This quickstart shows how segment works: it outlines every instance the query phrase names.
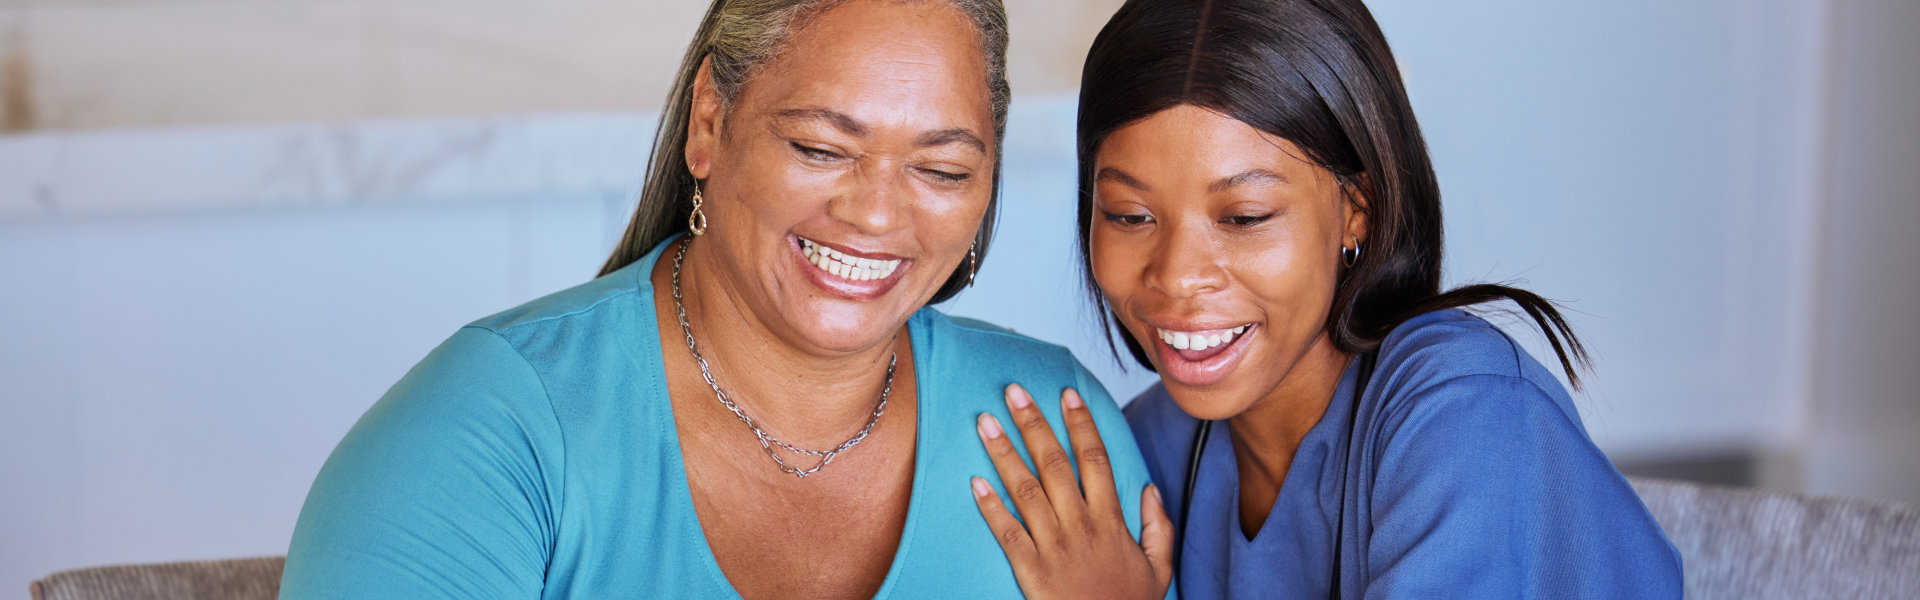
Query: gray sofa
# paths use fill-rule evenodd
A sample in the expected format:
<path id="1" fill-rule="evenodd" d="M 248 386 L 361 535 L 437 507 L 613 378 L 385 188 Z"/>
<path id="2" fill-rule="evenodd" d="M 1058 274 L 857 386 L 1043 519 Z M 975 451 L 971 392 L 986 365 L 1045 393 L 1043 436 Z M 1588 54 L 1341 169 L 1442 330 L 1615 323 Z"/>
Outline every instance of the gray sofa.
<path id="1" fill-rule="evenodd" d="M 1629 478 L 1684 559 L 1686 597 L 1696 599 L 1920 599 L 1920 507 L 1894 503 L 1810 496 L 1646 478 Z M 32 584 L 33 600 L 269 600 L 277 596 L 283 557 L 103 567 L 56 573 Z"/>
<path id="2" fill-rule="evenodd" d="M 1802 495 L 1665 480 L 1629 478 L 1682 557 L 1687 598 L 1700 599 L 1920 599 L 1920 507 L 1896 503 Z"/>
<path id="3" fill-rule="evenodd" d="M 278 594 L 284 556 L 225 560 L 97 567 L 56 573 L 31 583 L 30 590 L 32 600 L 274 600 Z"/>

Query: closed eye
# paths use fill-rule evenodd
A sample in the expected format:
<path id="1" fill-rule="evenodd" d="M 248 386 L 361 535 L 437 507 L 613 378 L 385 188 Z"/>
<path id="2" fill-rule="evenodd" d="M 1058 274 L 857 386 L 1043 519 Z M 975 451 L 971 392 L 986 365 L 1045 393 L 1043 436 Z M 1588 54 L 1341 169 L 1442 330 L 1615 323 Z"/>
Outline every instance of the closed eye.
<path id="1" fill-rule="evenodd" d="M 791 147 L 806 159 L 819 162 L 828 162 L 844 158 L 842 155 L 828 150 L 808 146 L 795 142 L 790 142 Z"/>
<path id="2" fill-rule="evenodd" d="M 1227 217 L 1220 220 L 1223 223 L 1244 227 L 1249 227 L 1266 221 L 1272 217 L 1273 213 L 1259 215 L 1239 215 Z"/>
<path id="3" fill-rule="evenodd" d="M 921 171 L 944 182 L 953 183 L 957 183 L 965 181 L 971 177 L 971 173 L 956 173 L 932 169 L 921 169 Z"/>

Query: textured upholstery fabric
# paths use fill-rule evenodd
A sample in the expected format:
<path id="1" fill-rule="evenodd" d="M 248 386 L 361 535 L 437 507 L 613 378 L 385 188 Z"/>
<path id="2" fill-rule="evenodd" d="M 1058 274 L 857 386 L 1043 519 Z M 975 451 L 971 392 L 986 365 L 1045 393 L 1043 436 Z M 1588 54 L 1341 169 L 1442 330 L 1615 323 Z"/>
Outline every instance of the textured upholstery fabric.
<path id="1" fill-rule="evenodd" d="M 1629 478 L 1682 557 L 1688 599 L 1920 598 L 1920 507 L 1852 499 L 1811 497 L 1752 489 L 1720 487 L 1657 479 Z M 277 597 L 283 557 L 102 567 L 56 573 L 32 584 L 33 600 L 265 600 Z"/>
<path id="2" fill-rule="evenodd" d="M 1632 484 L 1682 556 L 1688 599 L 1920 598 L 1920 507 L 1895 503 L 1787 494 L 1754 489 L 1724 487 L 1655 479 L 1631 478 Z"/>
<path id="3" fill-rule="evenodd" d="M 56 573 L 30 584 L 33 600 L 273 600 L 278 595 L 284 556 L 228 560 L 97 567 Z"/>

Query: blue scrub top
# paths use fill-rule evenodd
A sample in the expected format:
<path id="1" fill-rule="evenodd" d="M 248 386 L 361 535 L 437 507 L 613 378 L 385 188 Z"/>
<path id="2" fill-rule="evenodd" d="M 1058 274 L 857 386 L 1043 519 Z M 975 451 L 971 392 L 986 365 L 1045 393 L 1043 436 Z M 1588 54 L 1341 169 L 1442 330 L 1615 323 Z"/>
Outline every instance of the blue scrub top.
<path id="1" fill-rule="evenodd" d="M 1359 360 L 1350 365 L 1320 422 L 1304 437 L 1269 517 L 1251 540 L 1242 532 L 1231 426 L 1216 422 L 1201 456 L 1189 520 L 1179 528 L 1177 589 L 1186 600 L 1222 598 L 1329 598 L 1336 582 L 1335 555 L 1340 557 L 1337 578 L 1340 598 L 1681 598 L 1681 559 L 1629 484 L 1587 436 L 1571 398 L 1553 375 L 1487 321 L 1458 310 L 1432 312 L 1401 324 L 1382 344 L 1372 377 L 1355 405 Z M 1163 386 L 1154 386 L 1129 405 L 1125 412 L 1176 523 L 1189 504 L 1185 491 L 1198 421 L 1174 405 Z"/>
<path id="2" fill-rule="evenodd" d="M 466 326 L 426 357 L 361 418 L 329 458 L 307 496 L 288 555 L 280 597 L 373 599 L 738 598 L 706 542 L 691 496 L 667 392 L 649 274 L 667 243 L 620 271 Z M 979 474 L 1000 485 L 974 425 L 982 412 L 1012 423 L 1003 399 L 1004 385 L 1020 382 L 1038 398 L 1057 398 L 1065 386 L 1080 390 L 1109 447 L 1127 524 L 1139 535 L 1139 491 L 1149 481 L 1122 415 L 1097 381 L 1064 349 L 982 324 L 922 308 L 908 322 L 917 379 L 918 423 L 911 499 L 897 552 L 878 598 L 1006 598 L 1020 595 L 1010 565 L 972 498 L 969 477 Z M 1057 402 L 1037 402 L 1065 446 L 1067 442 Z M 774 469 L 764 456 L 753 453 L 738 460 Z"/>

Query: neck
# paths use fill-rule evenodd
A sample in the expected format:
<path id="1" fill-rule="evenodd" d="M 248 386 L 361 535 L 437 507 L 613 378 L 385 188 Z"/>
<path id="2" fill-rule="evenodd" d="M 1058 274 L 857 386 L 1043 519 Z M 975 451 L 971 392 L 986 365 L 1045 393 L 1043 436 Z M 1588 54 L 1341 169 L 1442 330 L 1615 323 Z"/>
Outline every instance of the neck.
<path id="1" fill-rule="evenodd" d="M 1297 359 L 1275 389 L 1247 410 L 1228 419 L 1241 488 L 1241 518 L 1249 536 L 1259 529 L 1284 483 L 1302 439 L 1324 416 L 1352 355 L 1339 351 L 1324 334 Z"/>
<path id="2" fill-rule="evenodd" d="M 720 388 L 765 431 L 787 442 L 806 448 L 827 449 L 840 443 L 867 423 L 886 384 L 889 360 L 907 344 L 904 324 L 897 335 L 878 340 L 869 347 L 842 352 L 803 346 L 755 311 L 733 279 L 720 275 L 726 269 L 711 252 L 702 252 L 702 244 L 694 243 L 687 251 L 681 275 L 682 302 L 697 345 Z M 681 241 L 665 248 L 653 272 L 657 301 L 672 302 L 673 257 Z M 663 352 L 688 352 L 683 344 L 663 348 Z M 660 327 L 679 330 L 678 321 L 661 323 Z"/>

